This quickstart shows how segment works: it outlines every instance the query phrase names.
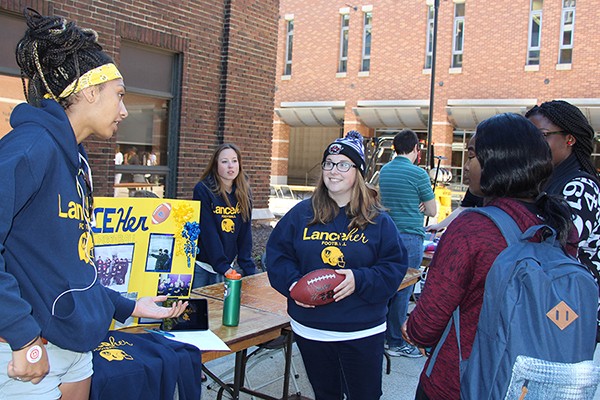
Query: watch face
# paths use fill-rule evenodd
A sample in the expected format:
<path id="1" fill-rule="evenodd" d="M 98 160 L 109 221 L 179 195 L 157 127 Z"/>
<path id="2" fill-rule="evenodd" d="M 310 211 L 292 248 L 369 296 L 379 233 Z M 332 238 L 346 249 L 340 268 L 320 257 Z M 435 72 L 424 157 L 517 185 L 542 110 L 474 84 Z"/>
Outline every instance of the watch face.
<path id="1" fill-rule="evenodd" d="M 170 318 L 164 319 L 160 328 L 166 331 L 174 330 L 206 330 L 209 328 L 208 323 L 208 308 L 206 299 L 187 299 L 188 305 L 185 311 L 178 318 Z M 176 298 L 168 298 L 163 304 L 164 307 L 168 307 L 175 301 L 180 300 Z"/>

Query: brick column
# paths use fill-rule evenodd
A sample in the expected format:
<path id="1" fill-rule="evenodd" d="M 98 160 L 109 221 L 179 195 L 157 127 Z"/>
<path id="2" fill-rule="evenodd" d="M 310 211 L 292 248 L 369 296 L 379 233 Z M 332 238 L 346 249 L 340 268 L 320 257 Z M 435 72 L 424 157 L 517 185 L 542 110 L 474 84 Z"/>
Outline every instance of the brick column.
<path id="1" fill-rule="evenodd" d="M 287 184 L 288 173 L 289 153 L 290 126 L 278 119 L 276 119 L 273 124 L 272 154 L 271 159 L 271 183 L 276 184 Z"/>
<path id="2" fill-rule="evenodd" d="M 434 156 L 443 156 L 447 158 L 441 162 L 440 166 L 443 168 L 448 168 L 451 166 L 452 158 L 452 149 L 453 135 L 454 127 L 447 121 L 442 122 L 433 122 L 432 131 L 432 140 L 434 147 Z"/>
<path id="3" fill-rule="evenodd" d="M 374 136 L 374 129 L 370 128 L 362 123 L 354 113 L 352 110 L 352 105 L 347 104 L 345 109 L 344 122 L 344 134 L 351 130 L 355 130 L 359 132 L 362 136 L 366 138 Z"/>

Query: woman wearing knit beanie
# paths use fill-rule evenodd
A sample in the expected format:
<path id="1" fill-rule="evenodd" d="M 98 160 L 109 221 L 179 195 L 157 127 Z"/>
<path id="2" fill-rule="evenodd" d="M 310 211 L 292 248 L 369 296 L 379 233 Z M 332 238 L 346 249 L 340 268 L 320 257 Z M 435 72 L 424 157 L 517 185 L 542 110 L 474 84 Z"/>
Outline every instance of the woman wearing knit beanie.
<path id="1" fill-rule="evenodd" d="M 323 400 L 345 398 L 371 400 L 381 397 L 382 368 L 387 306 L 389 299 L 397 290 L 407 269 L 406 253 L 399 239 L 395 225 L 364 181 L 365 167 L 363 138 L 357 131 L 350 131 L 345 138 L 341 138 L 328 145 L 323 154 L 322 171 L 312 198 L 300 202 L 279 221 L 267 244 L 267 269 L 271 285 L 288 299 L 288 314 L 316 399 Z M 290 291 L 303 275 L 320 268 L 331 268 L 346 279 L 333 289 L 335 302 L 319 306 L 308 306 L 290 298 Z"/>

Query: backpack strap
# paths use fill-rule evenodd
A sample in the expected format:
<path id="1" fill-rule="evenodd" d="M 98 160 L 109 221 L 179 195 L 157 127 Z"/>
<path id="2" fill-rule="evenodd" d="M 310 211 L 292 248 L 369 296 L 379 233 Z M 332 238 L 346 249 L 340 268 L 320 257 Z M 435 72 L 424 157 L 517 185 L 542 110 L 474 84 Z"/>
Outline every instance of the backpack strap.
<path id="1" fill-rule="evenodd" d="M 494 222 L 504 237 L 508 245 L 516 243 L 520 240 L 522 232 L 518 225 L 510 215 L 498 207 L 494 206 L 484 206 L 486 207 L 472 208 L 464 211 L 469 212 L 476 212 L 486 216 Z"/>
<path id="2" fill-rule="evenodd" d="M 456 333 L 458 345 L 459 361 L 459 365 L 462 364 L 462 355 L 460 339 L 460 307 L 457 307 L 453 313 L 439 341 L 435 346 L 435 348 L 430 359 L 428 367 L 426 371 L 426 376 L 430 377 L 434 365 L 437 359 L 439 352 L 449 333 L 453 324 L 454 324 Z"/>
<path id="3" fill-rule="evenodd" d="M 486 216 L 494 222 L 504 237 L 508 246 L 516 243 L 522 240 L 527 240 L 533 238 L 538 231 L 545 228 L 545 234 L 542 235 L 542 241 L 554 245 L 559 245 L 557 241 L 557 233 L 555 229 L 548 225 L 544 224 L 535 225 L 530 227 L 523 233 L 515 221 L 510 215 L 500 208 L 496 206 L 485 206 L 487 207 L 476 208 L 472 208 L 464 211 L 471 212 L 476 212 Z"/>
<path id="4" fill-rule="evenodd" d="M 522 232 L 512 217 L 501 209 L 495 206 L 488 206 L 484 207 L 470 208 L 463 212 L 476 212 L 486 216 L 494 222 L 504 237 L 508 245 L 513 243 L 517 243 L 520 239 Z M 450 331 L 454 324 L 457 338 L 459 357 L 459 365 L 462 364 L 462 355 L 460 339 L 460 307 L 458 306 L 454 311 L 439 341 L 436 345 L 433 353 L 430 359 L 426 372 L 426 376 L 430 376 L 437 358 L 438 354 Z"/>

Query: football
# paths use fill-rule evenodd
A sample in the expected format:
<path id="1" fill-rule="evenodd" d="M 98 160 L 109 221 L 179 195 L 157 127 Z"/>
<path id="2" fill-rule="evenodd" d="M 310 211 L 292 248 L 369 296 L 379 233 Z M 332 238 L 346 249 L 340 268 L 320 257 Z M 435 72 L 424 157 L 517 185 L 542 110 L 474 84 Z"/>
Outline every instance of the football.
<path id="1" fill-rule="evenodd" d="M 333 296 L 334 294 L 333 289 L 339 285 L 345 279 L 345 275 L 338 274 L 332 269 L 325 268 L 312 271 L 300 278 L 290 292 L 292 299 L 304 304 L 318 306 L 328 304 L 334 301 Z"/>
<path id="2" fill-rule="evenodd" d="M 168 219 L 169 216 L 171 211 L 171 207 L 170 203 L 163 203 L 156 207 L 156 208 L 152 214 L 152 218 L 151 219 L 153 224 L 159 224 L 163 222 Z"/>

